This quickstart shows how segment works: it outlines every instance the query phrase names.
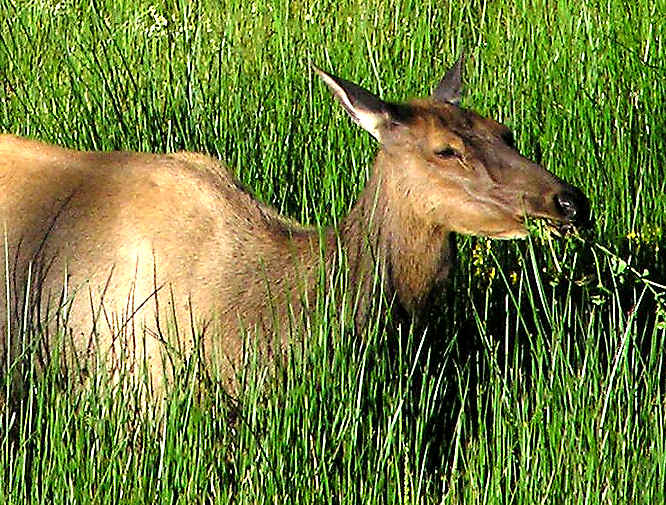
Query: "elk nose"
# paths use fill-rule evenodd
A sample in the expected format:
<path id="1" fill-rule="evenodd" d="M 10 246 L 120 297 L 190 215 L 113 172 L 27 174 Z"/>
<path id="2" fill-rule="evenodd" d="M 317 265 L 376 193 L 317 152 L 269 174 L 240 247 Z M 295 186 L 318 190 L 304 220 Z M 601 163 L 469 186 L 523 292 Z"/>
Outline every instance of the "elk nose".
<path id="1" fill-rule="evenodd" d="M 567 222 L 577 225 L 586 225 L 589 221 L 590 205 L 588 199 L 584 196 L 582 192 L 575 188 L 571 188 L 554 196 L 556 206 Z"/>

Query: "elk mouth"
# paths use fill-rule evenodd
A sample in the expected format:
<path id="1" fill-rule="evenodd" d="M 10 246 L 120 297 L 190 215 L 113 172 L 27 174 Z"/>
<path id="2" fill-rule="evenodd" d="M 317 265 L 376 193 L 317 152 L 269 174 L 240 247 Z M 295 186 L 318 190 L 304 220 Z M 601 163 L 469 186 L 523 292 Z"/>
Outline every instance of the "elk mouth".
<path id="1" fill-rule="evenodd" d="M 565 237 L 571 235 L 576 235 L 583 231 L 588 229 L 591 227 L 592 223 L 589 218 L 583 222 L 579 222 L 567 220 L 562 221 L 562 220 L 549 217 L 538 217 L 533 220 L 543 223 L 549 231 L 560 237 Z"/>
<path id="2" fill-rule="evenodd" d="M 572 233 L 576 233 L 577 231 L 576 226 L 571 223 L 563 223 L 556 227 L 557 232 L 563 236 L 565 236 L 568 234 Z"/>
<path id="3" fill-rule="evenodd" d="M 564 237 L 571 234 L 572 235 L 578 234 L 578 233 L 582 228 L 578 226 L 571 222 L 561 222 L 553 224 L 553 228 L 557 235 Z"/>

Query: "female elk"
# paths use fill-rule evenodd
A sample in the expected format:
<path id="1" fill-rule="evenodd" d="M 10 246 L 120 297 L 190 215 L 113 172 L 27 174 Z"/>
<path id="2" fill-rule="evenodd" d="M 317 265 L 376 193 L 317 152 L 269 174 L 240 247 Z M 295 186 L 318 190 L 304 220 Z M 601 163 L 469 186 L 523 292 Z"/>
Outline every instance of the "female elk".
<path id="1" fill-rule="evenodd" d="M 365 308 L 371 303 L 373 277 L 379 269 L 384 293 L 394 300 L 393 307 L 414 315 L 421 310 L 429 294 L 447 277 L 455 256 L 451 243 L 454 232 L 506 239 L 526 236 L 525 217 L 545 218 L 565 227 L 584 223 L 590 207 L 583 193 L 519 154 L 512 144 L 510 131 L 502 124 L 459 106 L 462 64 L 458 60 L 430 97 L 399 104 L 385 102 L 361 87 L 324 72 L 316 70 L 352 119 L 376 138 L 380 145 L 369 181 L 352 210 L 336 230 L 317 230 L 300 226 L 250 196 L 218 160 L 200 154 L 182 153 L 159 155 L 122 152 L 78 152 L 8 135 L 0 137 L 0 212 L 6 244 L 8 297 L 2 301 L 2 357 L 15 357 L 31 335 L 39 335 L 38 360 L 49 358 L 55 345 L 65 344 L 67 359 L 83 363 L 100 356 L 107 367 L 140 370 L 145 365 L 153 380 L 162 378 L 165 354 L 188 356 L 195 346 L 231 380 L 243 348 L 243 332 L 253 335 L 259 349 L 270 353 L 275 333 L 284 344 L 295 312 L 306 311 L 319 275 L 321 259 L 329 269 L 341 249 L 345 253 L 351 281 L 361 292 L 356 324 L 363 324 Z"/>

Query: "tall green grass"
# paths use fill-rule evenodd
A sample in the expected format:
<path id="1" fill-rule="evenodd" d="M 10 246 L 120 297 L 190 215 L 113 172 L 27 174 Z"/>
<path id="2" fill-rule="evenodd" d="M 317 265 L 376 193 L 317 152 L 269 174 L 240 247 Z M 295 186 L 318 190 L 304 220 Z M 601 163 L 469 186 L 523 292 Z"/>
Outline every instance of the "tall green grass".
<path id="1" fill-rule="evenodd" d="M 356 335 L 340 321 L 330 292 L 309 332 L 311 344 L 297 349 L 277 376 L 270 379 L 248 366 L 247 387 L 234 399 L 193 372 L 180 379 L 160 415 L 138 408 L 131 389 L 108 390 L 103 386 L 72 390 L 54 371 L 31 383 L 20 417 L 7 410 L 0 421 L 0 500 L 9 503 L 153 503 L 158 502 L 323 503 L 664 503 L 666 457 L 663 349 L 666 343 L 666 263 L 663 256 L 666 133 L 664 1 L 548 2 L 259 2 L 0 1 L 0 129 L 81 149 L 198 150 L 223 158 L 257 197 L 305 223 L 332 225 L 347 212 L 365 182 L 376 146 L 342 114 L 309 66 L 309 61 L 393 100 L 428 94 L 459 52 L 467 54 L 465 104 L 512 126 L 520 150 L 582 189 L 592 199 L 596 225 L 585 238 L 556 241 L 538 231 L 526 242 L 504 243 L 458 238 L 461 256 L 457 272 L 422 327 L 404 330 L 401 337 L 385 332 L 381 320 L 364 335 Z"/>

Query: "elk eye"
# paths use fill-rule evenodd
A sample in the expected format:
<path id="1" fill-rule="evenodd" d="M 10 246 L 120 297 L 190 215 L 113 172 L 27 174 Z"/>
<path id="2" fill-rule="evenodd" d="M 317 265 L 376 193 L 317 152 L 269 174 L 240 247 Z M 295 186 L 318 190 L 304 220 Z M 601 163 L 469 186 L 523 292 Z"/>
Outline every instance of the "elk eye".
<path id="1" fill-rule="evenodd" d="M 458 152 L 456 151 L 451 147 L 446 147 L 442 149 L 435 152 L 436 155 L 441 158 L 449 158 L 456 157 L 458 156 Z"/>
<path id="2" fill-rule="evenodd" d="M 508 147 L 513 148 L 515 147 L 515 141 L 513 133 L 509 131 L 507 131 L 501 135 L 502 140 L 503 140 Z"/>

